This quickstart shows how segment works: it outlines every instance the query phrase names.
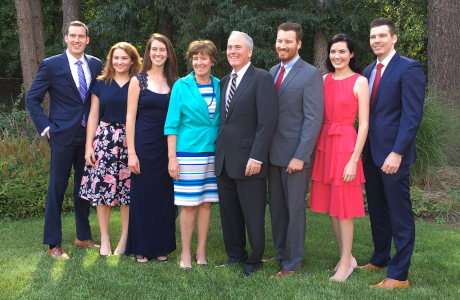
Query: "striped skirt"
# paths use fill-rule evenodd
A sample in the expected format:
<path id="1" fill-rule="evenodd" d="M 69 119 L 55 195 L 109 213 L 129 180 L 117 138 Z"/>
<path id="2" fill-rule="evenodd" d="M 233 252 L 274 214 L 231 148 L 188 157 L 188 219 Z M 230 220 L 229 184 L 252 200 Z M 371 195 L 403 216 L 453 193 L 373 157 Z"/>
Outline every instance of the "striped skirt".
<path id="1" fill-rule="evenodd" d="M 218 202 L 217 186 L 214 171 L 215 156 L 213 152 L 199 153 L 177 152 L 177 156 L 180 166 L 179 181 L 174 180 L 175 205 L 182 206 L 197 206 L 204 202 Z"/>

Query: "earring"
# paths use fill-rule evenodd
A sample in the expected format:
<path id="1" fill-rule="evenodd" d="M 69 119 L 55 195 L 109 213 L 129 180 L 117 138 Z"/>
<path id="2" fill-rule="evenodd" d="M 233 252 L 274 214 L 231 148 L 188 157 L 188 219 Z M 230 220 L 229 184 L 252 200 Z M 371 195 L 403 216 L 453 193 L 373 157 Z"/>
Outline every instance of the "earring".
<path id="1" fill-rule="evenodd" d="M 211 65 L 214 66 L 214 64 Z"/>

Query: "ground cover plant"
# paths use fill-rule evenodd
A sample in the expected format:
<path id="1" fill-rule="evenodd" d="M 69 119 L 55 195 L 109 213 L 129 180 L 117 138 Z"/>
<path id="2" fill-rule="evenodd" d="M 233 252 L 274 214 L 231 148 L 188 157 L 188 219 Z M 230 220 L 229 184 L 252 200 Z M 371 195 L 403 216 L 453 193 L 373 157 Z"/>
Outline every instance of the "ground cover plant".
<path id="1" fill-rule="evenodd" d="M 61 261 L 50 258 L 46 253 L 46 246 L 42 245 L 43 218 L 24 219 L 15 221 L 0 219 L 0 299 L 229 299 L 456 299 L 460 298 L 460 285 L 458 274 L 460 267 L 460 229 L 425 222 L 420 219 L 416 221 L 416 243 L 410 271 L 410 289 L 386 291 L 371 289 L 367 287 L 384 279 L 387 273 L 356 270 L 345 283 L 330 282 L 328 278 L 334 274 L 332 270 L 339 258 L 337 246 L 327 215 L 307 211 L 307 235 L 303 263 L 304 269 L 299 273 L 283 279 L 267 279 L 279 270 L 281 263 L 274 261 L 265 264 L 263 268 L 247 279 L 240 278 L 244 268 L 240 264 L 224 269 L 216 269 L 215 266 L 225 262 L 226 256 L 223 244 L 218 204 L 212 206 L 213 213 L 207 247 L 209 268 L 197 267 L 187 272 L 179 268 L 180 250 L 179 226 L 177 222 L 176 238 L 178 249 L 170 255 L 168 264 L 152 260 L 146 264 L 139 264 L 132 258 L 121 256 L 100 257 L 97 250 L 76 248 L 72 245 L 76 234 L 73 214 L 63 215 L 63 246 L 71 256 L 71 260 Z M 359 264 L 367 263 L 373 250 L 369 217 L 356 219 L 353 253 Z M 111 239 L 116 242 L 121 233 L 120 217 L 118 211 L 113 211 L 110 225 Z M 272 257 L 275 253 L 272 242 L 270 224 L 267 208 L 265 258 Z M 94 239 L 99 242 L 99 233 L 96 214 L 92 213 L 90 218 Z"/>

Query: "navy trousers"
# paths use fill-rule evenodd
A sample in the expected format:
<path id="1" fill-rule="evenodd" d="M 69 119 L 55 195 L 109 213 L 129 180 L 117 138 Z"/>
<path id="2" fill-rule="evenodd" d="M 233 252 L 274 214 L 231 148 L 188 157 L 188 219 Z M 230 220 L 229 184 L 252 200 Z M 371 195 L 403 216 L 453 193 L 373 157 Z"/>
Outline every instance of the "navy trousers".
<path id="1" fill-rule="evenodd" d="M 84 200 L 77 196 L 80 187 L 85 161 L 84 156 L 85 152 L 86 132 L 86 128 L 81 127 L 74 141 L 69 146 L 63 146 L 53 141 L 51 136 L 50 142 L 51 154 L 51 162 L 50 181 L 46 200 L 45 217 L 44 238 L 43 243 L 49 245 L 58 245 L 62 244 L 62 233 L 61 214 L 64 195 L 67 188 L 72 166 L 74 167 L 74 203 L 77 239 L 81 240 L 92 239 L 91 234 L 90 226 L 88 218 L 89 214 L 90 201 Z"/>
<path id="2" fill-rule="evenodd" d="M 370 263 L 379 267 L 388 267 L 387 277 L 401 281 L 407 280 L 410 261 L 414 246 L 415 238 L 415 226 L 414 219 L 410 197 L 410 170 L 409 166 L 401 166 L 395 174 L 387 174 L 382 171 L 380 166 L 375 165 L 369 147 L 365 162 L 363 166 L 365 174 L 366 180 L 365 184 L 374 246 L 374 250 Z M 396 248 L 396 252 L 392 258 L 390 256 L 391 245 L 392 239 Z"/>

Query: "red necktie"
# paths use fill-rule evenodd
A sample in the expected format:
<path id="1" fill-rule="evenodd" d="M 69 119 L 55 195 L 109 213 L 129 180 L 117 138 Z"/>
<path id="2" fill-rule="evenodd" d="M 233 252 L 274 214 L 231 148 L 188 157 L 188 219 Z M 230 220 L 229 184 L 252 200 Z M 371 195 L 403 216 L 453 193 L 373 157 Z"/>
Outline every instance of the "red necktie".
<path id="1" fill-rule="evenodd" d="M 282 82 L 284 76 L 284 72 L 285 70 L 284 66 L 282 66 L 275 85 L 276 87 L 277 92 Z"/>
<path id="2" fill-rule="evenodd" d="M 373 106 L 376 93 L 379 83 L 381 79 L 381 70 L 384 65 L 381 63 L 380 62 L 377 66 L 377 69 L 375 77 L 373 84 L 371 96 L 371 107 Z"/>

